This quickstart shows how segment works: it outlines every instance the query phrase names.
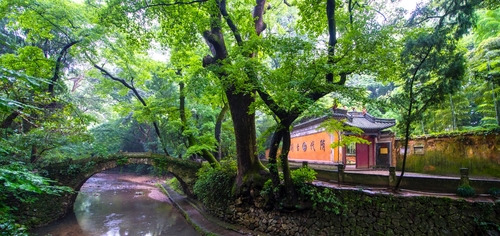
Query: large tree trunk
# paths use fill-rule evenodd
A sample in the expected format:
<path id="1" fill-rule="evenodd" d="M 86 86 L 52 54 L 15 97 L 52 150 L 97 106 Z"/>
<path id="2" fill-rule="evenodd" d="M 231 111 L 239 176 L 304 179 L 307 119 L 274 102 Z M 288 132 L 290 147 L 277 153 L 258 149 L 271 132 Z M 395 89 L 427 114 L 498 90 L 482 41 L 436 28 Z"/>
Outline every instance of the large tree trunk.
<path id="1" fill-rule="evenodd" d="M 238 171 L 236 181 L 236 195 L 241 194 L 255 187 L 262 187 L 268 172 L 257 157 L 255 119 L 255 114 L 249 109 L 254 100 L 254 92 L 248 91 L 237 91 L 233 84 L 229 81 L 224 89 L 227 97 L 233 122 L 235 136 L 238 167 Z M 222 67 L 222 61 L 227 60 L 228 53 L 221 27 L 221 16 L 223 16 L 234 36 L 238 45 L 243 45 L 242 39 L 236 26 L 227 12 L 225 0 L 217 1 L 218 5 L 218 11 L 211 12 L 211 29 L 202 33 L 211 51 L 211 55 L 204 56 L 203 65 L 206 66 L 212 65 L 213 66 Z M 227 76 L 226 72 L 220 70 L 216 72 L 220 80 L 225 80 Z M 266 1 L 258 0 L 262 4 Z M 252 86 L 248 83 L 248 87 Z"/>
<path id="2" fill-rule="evenodd" d="M 226 95 L 228 99 L 233 122 L 234 130 L 236 141 L 236 148 L 238 164 L 238 170 L 236 182 L 239 191 L 241 190 L 245 191 L 245 188 L 252 188 L 263 184 L 267 172 L 257 156 L 257 148 L 255 122 L 255 114 L 250 110 L 250 106 L 254 101 L 253 94 L 249 92 L 245 93 L 240 92 L 236 92 L 234 88 L 226 89 Z"/>

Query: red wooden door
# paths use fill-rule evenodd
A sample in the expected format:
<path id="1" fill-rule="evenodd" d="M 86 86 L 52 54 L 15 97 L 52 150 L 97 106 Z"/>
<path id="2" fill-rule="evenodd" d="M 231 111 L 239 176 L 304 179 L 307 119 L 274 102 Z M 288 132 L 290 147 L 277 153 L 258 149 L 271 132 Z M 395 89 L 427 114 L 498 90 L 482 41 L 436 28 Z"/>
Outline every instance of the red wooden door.
<path id="1" fill-rule="evenodd" d="M 368 168 L 369 166 L 369 145 L 365 144 L 356 144 L 356 168 Z"/>

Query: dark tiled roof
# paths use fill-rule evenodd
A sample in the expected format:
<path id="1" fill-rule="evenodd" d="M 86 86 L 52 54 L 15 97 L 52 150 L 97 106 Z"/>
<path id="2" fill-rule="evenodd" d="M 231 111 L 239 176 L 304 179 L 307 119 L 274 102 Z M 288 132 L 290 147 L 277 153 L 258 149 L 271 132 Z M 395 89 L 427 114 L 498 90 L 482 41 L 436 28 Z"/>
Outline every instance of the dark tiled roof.
<path id="1" fill-rule="evenodd" d="M 357 127 L 363 130 L 378 131 L 394 126 L 396 124 L 395 119 L 388 119 L 378 118 L 374 117 L 367 113 L 357 112 L 347 112 L 346 118 L 347 118 L 345 123 L 350 126 Z M 334 115 L 335 117 L 335 112 Z"/>
<path id="2" fill-rule="evenodd" d="M 334 109 L 331 117 L 341 120 L 345 119 L 345 124 L 350 126 L 357 127 L 361 129 L 367 133 L 370 132 L 378 132 L 384 129 L 389 128 L 395 125 L 396 123 L 395 119 L 389 119 L 377 118 L 367 113 L 352 111 L 354 112 L 349 112 L 343 109 Z M 330 117 L 328 116 L 324 116 L 322 117 L 316 118 L 305 121 L 294 126 L 294 130 L 302 129 L 321 122 Z"/>

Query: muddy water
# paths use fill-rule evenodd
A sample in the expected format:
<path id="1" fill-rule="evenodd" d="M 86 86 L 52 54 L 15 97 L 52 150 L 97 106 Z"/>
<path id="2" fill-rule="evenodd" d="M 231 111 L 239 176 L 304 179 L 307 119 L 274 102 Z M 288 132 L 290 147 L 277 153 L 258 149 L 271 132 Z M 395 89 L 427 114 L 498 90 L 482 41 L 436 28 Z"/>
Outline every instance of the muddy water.
<path id="1" fill-rule="evenodd" d="M 74 212 L 63 219 L 46 227 L 37 229 L 33 234 L 38 235 L 68 236 L 85 235 L 105 235 L 109 236 L 126 235 L 177 235 L 181 236 L 199 235 L 186 221 L 165 195 L 156 188 L 155 184 L 161 180 L 148 176 L 137 176 L 133 174 L 125 174 L 114 171 L 107 171 L 95 175 L 83 185 L 74 205 Z"/>

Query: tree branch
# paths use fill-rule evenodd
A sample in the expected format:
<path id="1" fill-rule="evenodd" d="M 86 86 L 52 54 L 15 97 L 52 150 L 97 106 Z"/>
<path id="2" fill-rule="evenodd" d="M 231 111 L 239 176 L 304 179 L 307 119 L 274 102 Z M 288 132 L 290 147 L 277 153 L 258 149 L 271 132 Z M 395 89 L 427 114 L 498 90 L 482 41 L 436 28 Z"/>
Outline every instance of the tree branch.
<path id="1" fill-rule="evenodd" d="M 119 82 L 126 87 L 133 91 L 133 92 L 135 96 L 141 103 L 144 107 L 147 107 L 147 103 L 145 101 L 133 85 L 128 84 L 124 79 L 121 79 L 116 77 L 112 75 L 107 71 L 103 68 L 99 66 L 94 63 L 94 67 L 99 70 L 100 70 L 103 75 L 108 77 L 111 79 Z M 164 153 L 168 156 L 169 156 L 169 154 L 164 144 L 163 138 L 162 138 L 158 123 L 156 121 L 152 121 L 156 133 L 159 139 L 162 144 Z"/>
<path id="2" fill-rule="evenodd" d="M 209 0 L 192 0 L 194 1 L 182 2 L 178 1 L 171 3 L 166 3 L 148 4 L 146 2 L 146 5 L 135 9 L 134 12 L 136 12 L 147 8 L 156 7 L 166 7 L 180 5 L 191 5 L 191 4 L 207 2 Z"/>
<path id="3" fill-rule="evenodd" d="M 227 7 L 226 0 L 218 0 L 217 3 L 222 16 L 223 16 L 232 32 L 235 38 L 238 45 L 241 46 L 242 46 L 243 42 L 239 31 L 237 27 L 233 21 L 232 20 L 227 11 Z"/>
<path id="4" fill-rule="evenodd" d="M 327 15 L 328 29 L 329 34 L 328 51 L 328 59 L 327 63 L 331 65 L 333 65 L 334 61 L 335 50 L 335 46 L 337 42 L 336 33 L 335 9 L 335 0 L 327 0 L 326 11 Z M 333 73 L 327 73 L 326 78 L 327 82 L 333 82 Z"/>
<path id="5" fill-rule="evenodd" d="M 50 96 L 54 97 L 54 86 L 57 81 L 59 78 L 59 71 L 61 66 L 61 62 L 65 56 L 67 52 L 68 49 L 77 43 L 81 41 L 82 40 L 76 40 L 78 41 L 73 41 L 65 45 L 59 53 L 58 58 L 57 58 L 54 70 L 54 74 L 48 86 L 48 92 L 52 95 Z"/>
<path id="6" fill-rule="evenodd" d="M 205 39 L 212 52 L 213 56 L 207 55 L 203 60 L 203 64 L 204 66 L 209 65 L 214 63 L 218 60 L 222 60 L 226 58 L 227 56 L 227 50 L 226 50 L 224 41 L 223 36 L 220 30 L 221 29 L 217 27 L 213 27 L 211 31 L 206 30 L 203 34 L 203 36 Z"/>
<path id="7" fill-rule="evenodd" d="M 255 29 L 258 36 L 260 36 L 260 35 L 266 28 L 267 27 L 263 20 L 263 15 L 265 12 L 265 8 L 266 0 L 256 0 L 256 5 L 254 8 L 253 18 L 254 18 Z"/>
<path id="8" fill-rule="evenodd" d="M 4 119 L 0 125 L 0 128 L 3 129 L 9 128 L 15 119 L 19 116 L 20 112 L 16 110 L 14 111 Z"/>

